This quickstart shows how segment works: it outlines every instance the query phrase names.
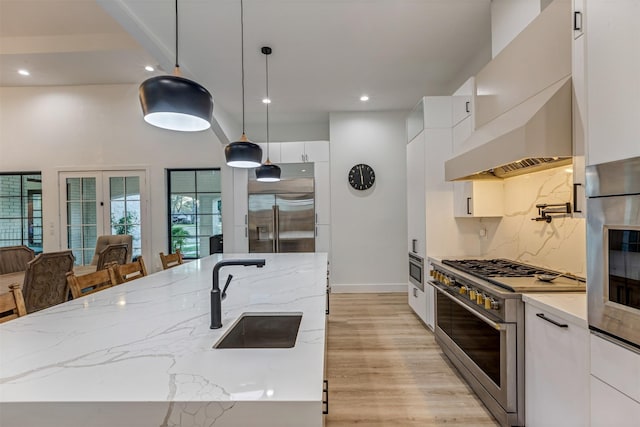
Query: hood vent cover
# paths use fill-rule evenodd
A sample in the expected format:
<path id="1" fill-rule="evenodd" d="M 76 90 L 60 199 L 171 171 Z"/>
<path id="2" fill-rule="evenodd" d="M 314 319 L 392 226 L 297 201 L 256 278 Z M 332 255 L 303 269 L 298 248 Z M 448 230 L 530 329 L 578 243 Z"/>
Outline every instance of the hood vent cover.
<path id="1" fill-rule="evenodd" d="M 465 143 L 470 149 L 445 162 L 445 177 L 446 181 L 505 178 L 569 164 L 572 160 L 572 125 L 570 76 L 558 81 L 475 131 Z"/>

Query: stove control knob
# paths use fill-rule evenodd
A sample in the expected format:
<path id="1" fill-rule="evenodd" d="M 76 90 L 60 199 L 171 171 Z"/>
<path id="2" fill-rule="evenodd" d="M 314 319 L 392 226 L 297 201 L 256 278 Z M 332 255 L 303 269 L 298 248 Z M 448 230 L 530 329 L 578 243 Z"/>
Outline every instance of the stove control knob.
<path id="1" fill-rule="evenodd" d="M 499 310 L 500 308 L 500 303 L 498 301 L 491 299 L 491 309 L 494 310 Z"/>
<path id="2" fill-rule="evenodd" d="M 467 293 L 467 289 L 464 285 L 459 288 L 459 293 L 463 295 Z"/>
<path id="3" fill-rule="evenodd" d="M 469 297 L 471 300 L 475 300 L 476 296 L 476 290 L 473 289 L 469 289 Z"/>
<path id="4" fill-rule="evenodd" d="M 494 298 L 486 297 L 485 298 L 484 303 L 484 307 L 486 310 L 490 310 L 492 306 L 492 303 L 496 301 L 492 299 Z"/>
<path id="5" fill-rule="evenodd" d="M 482 293 L 478 292 L 476 295 L 476 304 L 479 305 L 483 305 L 484 301 L 484 295 Z"/>

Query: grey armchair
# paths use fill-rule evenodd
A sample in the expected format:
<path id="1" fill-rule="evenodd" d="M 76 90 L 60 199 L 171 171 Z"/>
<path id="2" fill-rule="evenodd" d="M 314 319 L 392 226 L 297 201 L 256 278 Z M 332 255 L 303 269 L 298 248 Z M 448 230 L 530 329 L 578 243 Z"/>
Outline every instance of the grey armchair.
<path id="1" fill-rule="evenodd" d="M 125 263 L 130 263 L 132 260 L 132 245 L 133 235 L 101 235 L 103 236 L 98 236 L 96 244 L 95 252 L 92 260 L 90 265 L 98 265 L 98 259 L 100 254 L 108 245 L 117 244 L 127 244 L 127 257 Z"/>

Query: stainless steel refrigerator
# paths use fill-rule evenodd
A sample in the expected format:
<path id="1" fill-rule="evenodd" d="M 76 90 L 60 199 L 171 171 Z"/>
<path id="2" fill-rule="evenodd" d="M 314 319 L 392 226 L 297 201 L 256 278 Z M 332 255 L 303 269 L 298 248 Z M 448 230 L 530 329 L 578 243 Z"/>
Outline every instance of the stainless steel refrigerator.
<path id="1" fill-rule="evenodd" d="M 250 180 L 248 184 L 248 226 L 249 252 L 254 253 L 299 252 L 315 252 L 315 217 L 314 184 L 313 178 L 292 178 L 273 183 L 258 182 Z"/>

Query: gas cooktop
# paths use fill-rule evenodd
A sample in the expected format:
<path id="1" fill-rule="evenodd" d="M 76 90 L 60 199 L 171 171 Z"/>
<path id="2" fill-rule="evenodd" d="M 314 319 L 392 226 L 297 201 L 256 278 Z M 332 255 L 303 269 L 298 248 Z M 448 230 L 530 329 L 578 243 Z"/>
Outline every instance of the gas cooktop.
<path id="1" fill-rule="evenodd" d="M 547 292 L 562 291 L 585 292 L 585 287 L 584 279 L 563 275 L 559 272 L 505 259 L 444 259 L 442 263 L 453 268 L 484 280 L 512 292 Z M 550 282 L 538 280 L 535 275 L 544 275 L 559 276 Z"/>

